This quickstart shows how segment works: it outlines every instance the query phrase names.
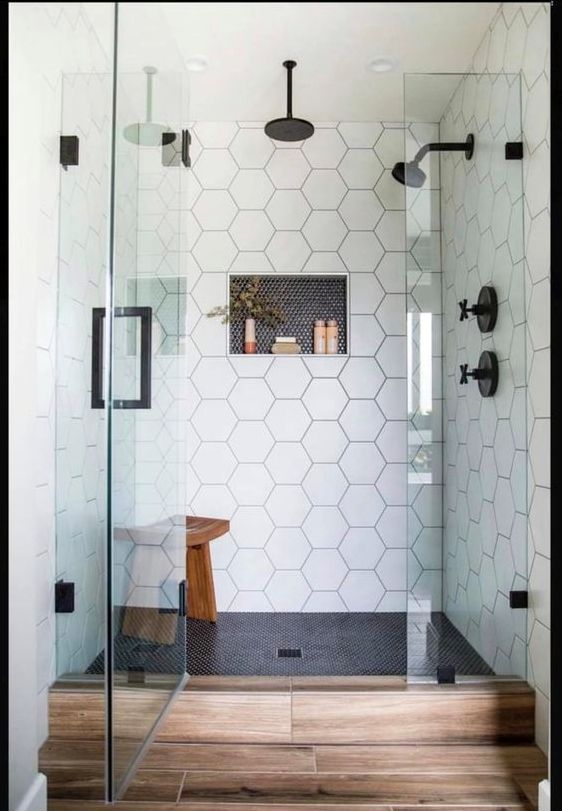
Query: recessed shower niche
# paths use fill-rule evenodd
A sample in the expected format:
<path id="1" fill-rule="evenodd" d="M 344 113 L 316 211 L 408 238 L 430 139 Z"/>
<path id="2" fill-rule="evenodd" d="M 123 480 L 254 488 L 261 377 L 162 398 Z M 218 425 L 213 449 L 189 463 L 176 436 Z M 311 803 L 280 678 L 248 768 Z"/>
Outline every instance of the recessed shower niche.
<path id="1" fill-rule="evenodd" d="M 259 321 L 256 326 L 257 354 L 270 354 L 272 345 L 278 335 L 295 337 L 302 350 L 301 355 L 313 354 L 313 329 L 315 319 L 336 319 L 338 326 L 338 348 L 337 355 L 346 355 L 348 351 L 348 274 L 317 274 L 313 275 L 295 274 L 274 274 L 245 275 L 231 274 L 228 276 L 229 302 L 232 298 L 234 285 L 242 285 L 242 290 L 253 280 L 260 279 L 260 292 L 277 305 L 284 312 L 285 320 L 277 327 Z M 230 320 L 228 332 L 229 354 L 234 355 L 244 354 L 244 320 Z"/>

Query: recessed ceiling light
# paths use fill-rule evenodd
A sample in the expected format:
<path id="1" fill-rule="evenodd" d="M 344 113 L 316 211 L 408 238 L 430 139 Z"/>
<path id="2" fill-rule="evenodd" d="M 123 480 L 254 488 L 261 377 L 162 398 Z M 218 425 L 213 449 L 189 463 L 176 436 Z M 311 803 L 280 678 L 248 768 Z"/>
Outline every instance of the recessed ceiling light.
<path id="1" fill-rule="evenodd" d="M 186 69 L 191 72 L 199 73 L 200 72 L 204 72 L 208 67 L 208 61 L 205 57 L 201 56 L 195 56 L 186 60 Z"/>
<path id="2" fill-rule="evenodd" d="M 379 57 L 381 58 L 376 58 L 369 62 L 367 66 L 368 70 L 375 72 L 386 72 L 394 70 L 396 67 L 396 62 L 394 59 L 386 57 Z"/>

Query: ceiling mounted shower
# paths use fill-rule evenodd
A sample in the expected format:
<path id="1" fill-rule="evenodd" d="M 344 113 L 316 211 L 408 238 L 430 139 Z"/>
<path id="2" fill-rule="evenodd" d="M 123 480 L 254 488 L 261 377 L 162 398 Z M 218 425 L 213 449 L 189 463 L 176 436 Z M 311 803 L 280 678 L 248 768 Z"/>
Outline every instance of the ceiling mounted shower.
<path id="1" fill-rule="evenodd" d="M 469 134 L 465 142 L 457 143 L 430 143 L 421 147 L 416 154 L 413 160 L 405 163 L 401 162 L 396 163 L 392 171 L 392 177 L 400 183 L 409 187 L 420 188 L 424 183 L 426 179 L 426 174 L 418 165 L 428 152 L 437 151 L 463 151 L 467 160 L 472 158 L 474 150 L 474 136 Z"/>
<path id="2" fill-rule="evenodd" d="M 166 125 L 155 123 L 152 120 L 152 88 L 153 76 L 158 72 L 155 67 L 147 66 L 142 69 L 147 76 L 146 99 L 146 121 L 128 125 L 123 132 L 125 139 L 136 145 L 143 146 L 158 146 L 162 145 L 162 134 L 171 132 L 171 129 Z"/>
<path id="3" fill-rule="evenodd" d="M 314 132 L 314 126 L 309 121 L 292 117 L 292 71 L 297 63 L 293 60 L 287 60 L 282 64 L 287 70 L 287 116 L 269 121 L 265 126 L 264 130 L 266 135 L 275 140 L 290 142 L 304 140 L 312 136 Z"/>

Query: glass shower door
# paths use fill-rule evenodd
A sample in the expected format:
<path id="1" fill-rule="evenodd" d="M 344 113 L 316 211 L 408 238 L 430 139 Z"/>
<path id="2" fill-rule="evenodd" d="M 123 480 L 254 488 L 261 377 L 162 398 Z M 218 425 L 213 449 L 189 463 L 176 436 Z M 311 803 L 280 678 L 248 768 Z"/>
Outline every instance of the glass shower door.
<path id="1" fill-rule="evenodd" d="M 415 677 L 448 678 L 483 676 L 526 677 L 527 479 L 525 321 L 523 250 L 522 124 L 519 74 L 406 74 L 405 79 L 405 161 L 412 161 L 423 146 L 433 145 L 418 161 L 426 177 L 422 185 L 406 185 L 409 478 L 408 482 L 408 674 Z M 420 180 L 411 164 L 406 166 L 406 180 Z M 472 154 L 464 148 L 469 135 L 475 139 Z M 494 367 L 498 373 L 494 392 Z"/>
<path id="2" fill-rule="evenodd" d="M 136 72 L 117 71 L 116 86 L 113 277 L 112 282 L 111 323 L 105 326 L 105 310 L 97 311 L 99 359 L 103 358 L 103 336 L 110 326 L 111 408 L 111 506 L 112 546 L 111 649 L 113 681 L 111 699 L 113 797 L 123 796 L 130 774 L 163 711 L 185 678 L 185 461 L 183 407 L 185 379 L 185 331 L 186 283 L 182 271 L 181 203 L 186 184 L 184 91 L 183 75 L 149 66 Z"/>

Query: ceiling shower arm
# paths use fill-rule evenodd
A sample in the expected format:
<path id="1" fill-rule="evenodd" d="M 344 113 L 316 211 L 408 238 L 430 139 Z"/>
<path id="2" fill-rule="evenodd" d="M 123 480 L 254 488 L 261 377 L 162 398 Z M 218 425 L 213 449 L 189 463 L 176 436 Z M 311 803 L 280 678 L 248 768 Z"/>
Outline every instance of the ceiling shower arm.
<path id="1" fill-rule="evenodd" d="M 292 71 L 296 64 L 295 60 L 287 60 L 282 64 L 287 70 L 287 118 L 291 119 L 293 117 L 292 112 Z"/>

